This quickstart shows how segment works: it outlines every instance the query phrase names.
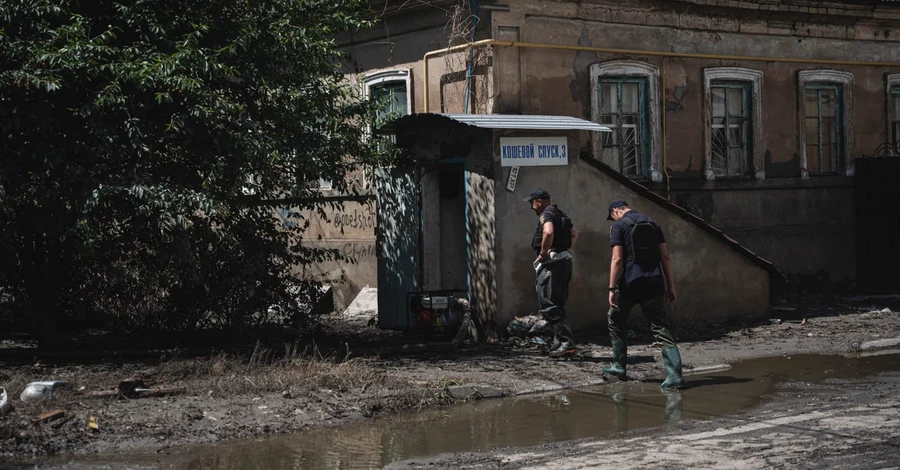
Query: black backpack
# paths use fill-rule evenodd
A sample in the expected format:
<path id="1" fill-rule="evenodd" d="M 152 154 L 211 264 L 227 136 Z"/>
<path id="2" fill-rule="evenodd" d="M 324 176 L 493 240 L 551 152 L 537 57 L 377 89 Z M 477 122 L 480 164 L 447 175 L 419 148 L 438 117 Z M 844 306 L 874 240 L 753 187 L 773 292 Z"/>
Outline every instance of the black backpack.
<path id="1" fill-rule="evenodd" d="M 626 243 L 629 248 L 628 258 L 638 263 L 645 264 L 660 263 L 659 246 L 659 238 L 656 226 L 650 220 L 637 222 L 626 216 L 621 218 L 629 225 L 630 229 Z"/>

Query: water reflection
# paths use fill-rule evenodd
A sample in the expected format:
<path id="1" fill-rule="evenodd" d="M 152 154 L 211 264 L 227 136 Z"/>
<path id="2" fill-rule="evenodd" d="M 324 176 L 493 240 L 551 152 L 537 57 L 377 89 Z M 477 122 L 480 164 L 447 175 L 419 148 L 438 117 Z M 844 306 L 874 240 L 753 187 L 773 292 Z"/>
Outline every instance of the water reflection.
<path id="1" fill-rule="evenodd" d="M 451 452 L 484 451 L 497 448 L 525 446 L 593 437 L 601 437 L 634 430 L 667 425 L 685 419 L 727 414 L 754 406 L 772 387 L 772 380 L 765 378 L 740 380 L 723 374 L 714 380 L 715 386 L 700 387 L 684 392 L 660 392 L 657 383 L 624 382 L 583 390 L 516 399 L 489 400 L 401 418 L 384 419 L 341 428 L 318 430 L 296 435 L 219 448 L 213 453 L 193 454 L 185 466 L 192 469 L 319 468 L 347 469 L 379 468 L 396 461 Z"/>
<path id="2" fill-rule="evenodd" d="M 661 393 L 658 380 L 618 382 L 583 390 L 500 400 L 486 400 L 435 411 L 372 420 L 329 429 L 322 429 L 291 435 L 213 445 L 181 448 L 159 462 L 164 467 L 199 469 L 243 469 L 296 468 L 360 469 L 381 468 L 393 462 L 452 452 L 477 452 L 506 447 L 529 446 L 561 441 L 612 436 L 631 431 L 671 425 L 685 419 L 703 419 L 736 414 L 773 398 L 777 387 L 811 391 L 823 383 L 868 377 L 879 372 L 900 370 L 900 359 L 896 355 L 858 358 L 835 356 L 806 356 L 766 358 L 736 363 L 729 371 L 686 377 L 686 390 Z M 140 458 L 131 455 L 125 462 L 108 468 L 137 468 Z M 104 461 L 106 465 L 115 460 L 106 456 Z M 81 462 L 80 468 L 93 468 Z"/>

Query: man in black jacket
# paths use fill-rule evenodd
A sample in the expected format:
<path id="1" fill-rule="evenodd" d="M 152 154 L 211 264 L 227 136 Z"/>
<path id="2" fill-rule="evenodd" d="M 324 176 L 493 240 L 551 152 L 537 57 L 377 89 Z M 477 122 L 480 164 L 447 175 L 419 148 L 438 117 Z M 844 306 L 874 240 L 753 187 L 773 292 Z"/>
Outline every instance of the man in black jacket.
<path id="1" fill-rule="evenodd" d="M 578 236 L 578 232 L 567 215 L 555 205 L 551 203 L 550 196 L 545 190 L 538 188 L 524 200 L 531 203 L 532 210 L 539 216 L 539 222 L 532 239 L 532 247 L 538 255 L 533 263 L 536 273 L 536 290 L 540 304 L 540 312 L 552 329 L 554 336 L 549 353 L 551 358 L 560 358 L 574 354 L 576 345 L 573 333 L 566 320 L 565 304 L 568 297 L 568 286 L 572 276 L 572 266 L 570 250 Z"/>

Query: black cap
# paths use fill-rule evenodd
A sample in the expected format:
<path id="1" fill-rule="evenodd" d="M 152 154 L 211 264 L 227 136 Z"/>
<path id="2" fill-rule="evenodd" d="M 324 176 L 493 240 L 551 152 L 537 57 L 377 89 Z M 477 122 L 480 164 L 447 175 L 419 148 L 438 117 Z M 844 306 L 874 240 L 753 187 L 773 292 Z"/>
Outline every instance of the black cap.
<path id="1" fill-rule="evenodd" d="M 612 210 L 616 208 L 628 206 L 627 202 L 621 199 L 616 199 L 609 204 L 608 211 L 608 216 L 607 220 L 613 220 L 612 215 Z"/>
<path id="2" fill-rule="evenodd" d="M 539 188 L 533 191 L 528 197 L 523 200 L 526 202 L 531 202 L 536 199 L 551 199 L 549 194 L 545 189 Z"/>

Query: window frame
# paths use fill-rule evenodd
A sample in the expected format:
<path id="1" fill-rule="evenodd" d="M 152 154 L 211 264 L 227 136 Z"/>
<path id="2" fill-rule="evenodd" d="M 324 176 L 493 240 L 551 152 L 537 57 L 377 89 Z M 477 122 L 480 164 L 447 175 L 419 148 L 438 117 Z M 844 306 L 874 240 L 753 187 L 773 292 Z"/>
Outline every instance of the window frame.
<path id="1" fill-rule="evenodd" d="M 817 112 L 816 117 L 818 121 L 816 129 L 819 137 L 817 147 L 819 152 L 817 156 L 819 171 L 814 173 L 809 170 L 809 155 L 805 154 L 807 169 L 810 175 L 825 176 L 838 174 L 845 158 L 843 144 L 845 137 L 844 123 L 843 94 L 842 85 L 828 82 L 808 82 L 804 88 L 804 109 L 804 127 L 802 131 L 806 140 L 808 133 L 807 125 L 811 116 L 806 114 L 806 94 L 812 90 L 817 96 Z M 831 171 L 822 171 L 823 162 L 822 149 L 823 136 L 825 129 L 822 123 L 823 116 L 821 112 L 822 104 L 821 91 L 831 91 L 834 95 L 834 119 L 833 126 L 835 145 L 837 155 L 832 155 L 830 165 Z M 805 150 L 811 145 L 806 141 Z"/>
<path id="2" fill-rule="evenodd" d="M 600 77 L 597 81 L 597 101 L 599 109 L 597 115 L 603 125 L 612 129 L 613 133 L 602 133 L 600 137 L 601 143 L 601 153 L 604 148 L 601 141 L 609 135 L 616 135 L 619 150 L 617 156 L 618 166 L 621 172 L 627 176 L 635 178 L 645 178 L 649 176 L 650 163 L 649 114 L 649 104 L 647 99 L 649 83 L 645 77 Z M 622 99 L 623 85 L 632 84 L 637 85 L 637 116 L 639 123 L 638 136 L 640 144 L 634 145 L 639 148 L 639 158 L 637 158 L 637 171 L 633 174 L 625 173 L 624 160 L 621 152 L 623 125 Z M 603 107 L 601 87 L 610 84 L 616 85 L 617 100 L 617 108 L 614 114 L 616 124 L 602 123 L 604 114 L 602 111 Z"/>
<path id="3" fill-rule="evenodd" d="M 714 180 L 718 178 L 736 179 L 741 178 L 765 179 L 765 139 L 762 101 L 763 77 L 763 71 L 737 67 L 715 67 L 703 69 L 703 86 L 704 100 L 702 109 L 703 123 L 704 157 L 704 176 L 706 180 Z M 749 95 L 749 127 L 751 135 L 746 141 L 749 148 L 747 175 L 716 176 L 713 165 L 712 118 L 712 89 L 718 84 L 738 84 L 747 88 Z"/>
<path id="4" fill-rule="evenodd" d="M 797 154 L 800 159 L 801 179 L 810 179 L 806 149 L 806 111 L 805 96 L 807 87 L 837 86 L 840 90 L 840 95 L 837 99 L 837 104 L 840 114 L 837 120 L 840 131 L 837 161 L 835 171 L 828 173 L 819 173 L 815 175 L 830 175 L 853 176 L 854 170 L 852 152 L 855 147 L 853 86 L 855 81 L 852 73 L 834 70 L 806 70 L 798 72 L 797 89 Z"/>
<path id="5" fill-rule="evenodd" d="M 659 67 L 648 63 L 631 60 L 614 60 L 594 64 L 590 66 L 591 88 L 591 117 L 594 122 L 599 123 L 601 115 L 600 91 L 599 87 L 602 80 L 619 79 L 646 79 L 645 96 L 646 104 L 643 111 L 647 113 L 646 119 L 641 119 L 646 135 L 642 136 L 642 146 L 646 146 L 646 151 L 643 156 L 644 168 L 642 174 L 629 176 L 636 179 L 649 179 L 655 182 L 663 182 L 662 161 L 661 107 L 659 81 Z M 602 137 L 596 133 L 591 133 L 592 146 L 594 155 L 603 162 L 622 173 L 621 161 L 609 161 L 602 157 Z"/>
<path id="6" fill-rule="evenodd" d="M 404 83 L 406 91 L 406 108 L 405 115 L 411 114 L 415 108 L 412 100 L 413 96 L 412 91 L 412 69 L 391 69 L 371 73 L 361 76 L 359 80 L 362 90 L 363 100 L 369 100 L 372 96 L 373 90 L 382 85 L 393 83 Z M 375 169 L 363 168 L 363 188 L 368 189 L 373 186 L 372 181 Z M 368 138 L 374 137 L 374 130 L 370 125 L 368 129 Z"/>
<path id="7" fill-rule="evenodd" d="M 889 155 L 896 156 L 900 156 L 900 116 L 894 116 L 895 109 L 894 104 L 895 99 L 900 100 L 900 74 L 885 74 L 885 90 L 886 98 L 885 121 L 886 142 L 890 143 Z"/>

